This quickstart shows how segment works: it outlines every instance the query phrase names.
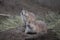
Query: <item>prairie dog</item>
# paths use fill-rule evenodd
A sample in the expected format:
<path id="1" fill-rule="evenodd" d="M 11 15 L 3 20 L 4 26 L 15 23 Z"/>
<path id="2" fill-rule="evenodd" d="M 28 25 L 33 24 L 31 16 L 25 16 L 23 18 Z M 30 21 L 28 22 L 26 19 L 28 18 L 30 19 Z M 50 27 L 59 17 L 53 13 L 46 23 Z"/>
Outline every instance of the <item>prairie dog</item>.
<path id="1" fill-rule="evenodd" d="M 26 24 L 25 33 L 31 32 L 32 33 L 41 33 L 42 34 L 47 33 L 47 26 L 45 22 L 40 20 L 36 20 L 36 18 L 34 14 L 34 13 L 26 11 L 27 10 L 22 10 L 24 18 L 22 19 L 24 19 Z M 26 19 L 26 20 L 25 21 L 25 19 Z"/>

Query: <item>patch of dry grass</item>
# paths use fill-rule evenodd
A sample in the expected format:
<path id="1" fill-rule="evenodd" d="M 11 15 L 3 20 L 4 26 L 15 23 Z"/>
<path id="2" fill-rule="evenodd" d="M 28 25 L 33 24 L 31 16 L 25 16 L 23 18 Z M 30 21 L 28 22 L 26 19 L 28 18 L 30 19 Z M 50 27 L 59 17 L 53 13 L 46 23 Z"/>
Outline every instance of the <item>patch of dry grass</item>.
<path id="1" fill-rule="evenodd" d="M 0 20 L 0 29 L 1 31 L 10 29 L 11 28 L 15 28 L 19 26 L 22 26 L 23 24 L 20 16 L 16 16 L 13 18 L 9 18 L 11 17 L 7 18 L 1 17 Z"/>

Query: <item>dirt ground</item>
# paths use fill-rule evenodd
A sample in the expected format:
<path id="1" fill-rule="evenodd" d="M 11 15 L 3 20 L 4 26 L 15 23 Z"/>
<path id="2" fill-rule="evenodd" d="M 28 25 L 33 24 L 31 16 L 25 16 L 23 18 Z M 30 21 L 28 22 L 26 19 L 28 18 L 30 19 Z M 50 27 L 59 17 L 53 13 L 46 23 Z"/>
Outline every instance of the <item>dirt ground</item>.
<path id="1" fill-rule="evenodd" d="M 56 35 L 56 33 L 50 30 L 48 30 L 48 33 L 42 36 L 38 35 L 40 36 L 36 36 L 32 38 L 33 35 L 32 34 L 30 39 L 28 35 L 28 38 L 26 38 L 27 36 L 27 34 L 23 34 L 25 33 L 21 31 L 20 27 L 19 27 L 15 29 L 12 29 L 0 32 L 0 40 L 59 40 Z"/>

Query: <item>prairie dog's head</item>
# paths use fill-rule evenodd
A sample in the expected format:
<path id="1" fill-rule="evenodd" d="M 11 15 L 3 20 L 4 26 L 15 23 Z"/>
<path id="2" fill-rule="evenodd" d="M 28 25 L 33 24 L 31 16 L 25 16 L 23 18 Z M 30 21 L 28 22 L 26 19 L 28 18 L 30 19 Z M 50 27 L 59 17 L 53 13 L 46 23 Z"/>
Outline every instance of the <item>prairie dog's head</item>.
<path id="1" fill-rule="evenodd" d="M 22 14 L 26 17 L 27 21 L 34 21 L 36 18 L 34 14 L 35 13 L 30 12 L 26 10 L 22 10 L 23 13 Z"/>

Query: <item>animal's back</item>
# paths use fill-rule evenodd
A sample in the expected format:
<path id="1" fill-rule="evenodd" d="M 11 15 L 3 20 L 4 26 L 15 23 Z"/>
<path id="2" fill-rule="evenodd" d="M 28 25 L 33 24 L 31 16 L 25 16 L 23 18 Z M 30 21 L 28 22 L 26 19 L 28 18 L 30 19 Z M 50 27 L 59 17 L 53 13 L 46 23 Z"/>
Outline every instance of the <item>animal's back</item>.
<path id="1" fill-rule="evenodd" d="M 40 20 L 36 20 L 34 23 L 30 23 L 30 27 L 32 28 L 34 32 L 39 33 L 43 33 L 41 34 L 47 33 L 47 26 L 45 22 Z"/>
<path id="2" fill-rule="evenodd" d="M 37 32 L 42 32 L 47 33 L 47 25 L 44 21 L 38 20 L 37 20 L 35 25 L 38 25 L 35 27 L 37 27 L 36 31 L 37 29 Z"/>

